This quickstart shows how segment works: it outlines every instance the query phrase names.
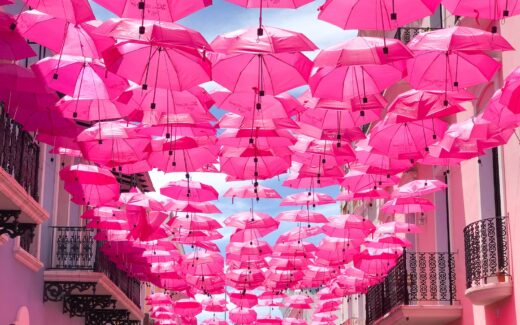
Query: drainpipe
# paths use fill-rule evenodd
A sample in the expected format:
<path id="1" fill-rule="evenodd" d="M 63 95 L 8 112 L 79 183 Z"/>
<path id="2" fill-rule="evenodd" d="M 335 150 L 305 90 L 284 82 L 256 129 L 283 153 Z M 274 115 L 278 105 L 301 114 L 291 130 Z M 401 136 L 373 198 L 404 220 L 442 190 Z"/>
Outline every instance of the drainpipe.
<path id="1" fill-rule="evenodd" d="M 501 189 L 500 182 L 500 172 L 499 157 L 498 148 L 494 147 L 492 150 L 493 181 L 494 192 L 495 216 L 496 224 L 495 222 L 496 232 L 497 255 L 498 269 L 499 271 L 503 271 L 506 267 L 506 263 L 504 242 L 502 239 L 505 235 L 503 231 L 504 225 L 505 220 L 502 215 Z"/>
<path id="2" fill-rule="evenodd" d="M 448 274 L 450 301 L 450 305 L 453 305 L 453 293 L 452 270 L 451 248 L 451 238 L 450 234 L 451 232 L 450 228 L 449 195 L 449 185 L 445 190 L 445 198 L 446 220 L 447 240 L 448 262 Z M 448 174 L 449 170 L 444 173 L 444 180 L 447 185 L 448 183 Z"/>

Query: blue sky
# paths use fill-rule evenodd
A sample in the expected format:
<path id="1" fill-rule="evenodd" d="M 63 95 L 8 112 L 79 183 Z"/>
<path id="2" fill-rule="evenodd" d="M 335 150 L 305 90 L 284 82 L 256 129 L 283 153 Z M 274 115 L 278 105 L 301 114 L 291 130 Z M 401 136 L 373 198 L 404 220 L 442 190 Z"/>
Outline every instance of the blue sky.
<path id="1" fill-rule="evenodd" d="M 324 1 L 320 0 L 295 10 L 287 9 L 265 9 L 264 14 L 264 25 L 279 27 L 304 33 L 320 48 L 325 48 L 356 36 L 356 31 L 345 31 L 317 19 L 318 8 Z M 245 9 L 222 0 L 213 0 L 214 4 L 178 22 L 199 31 L 210 41 L 220 34 L 243 28 L 258 26 L 258 9 Z M 233 205 L 229 198 L 221 198 L 215 203 L 223 213 L 214 216 L 221 224 L 227 215 L 243 211 L 249 211 L 251 204 L 250 200 L 236 198 Z M 212 174 L 192 173 L 193 180 L 213 185 L 222 195 L 230 186 L 240 186 L 249 182 L 225 182 L 225 175 L 219 174 Z M 280 211 L 293 209 L 299 207 L 279 207 L 280 200 L 260 200 L 259 204 L 255 203 L 255 211 L 265 212 L 273 216 L 277 215 Z M 161 172 L 152 172 L 151 175 L 156 191 L 168 181 L 183 179 L 184 173 L 165 174 Z M 286 188 L 281 185 L 286 175 L 261 182 L 262 185 L 274 188 L 283 196 L 302 191 Z M 268 235 L 265 239 L 272 244 L 280 234 L 295 227 L 295 223 L 282 223 L 278 231 Z M 329 216 L 339 214 L 339 205 L 334 204 L 315 208 L 315 210 Z M 115 16 L 92 2 L 96 18 L 104 20 Z M 225 237 L 216 242 L 223 252 L 233 229 L 226 228 L 220 231 Z M 339 191 L 337 187 L 330 187 L 325 189 L 317 189 L 336 197 Z M 304 89 L 300 88 L 291 93 L 298 96 Z M 268 311 L 259 307 L 258 314 L 264 314 Z M 317 53 L 306 53 L 312 59 Z M 205 318 L 209 316 L 205 314 L 198 318 Z M 222 113 L 214 110 L 217 116 Z"/>

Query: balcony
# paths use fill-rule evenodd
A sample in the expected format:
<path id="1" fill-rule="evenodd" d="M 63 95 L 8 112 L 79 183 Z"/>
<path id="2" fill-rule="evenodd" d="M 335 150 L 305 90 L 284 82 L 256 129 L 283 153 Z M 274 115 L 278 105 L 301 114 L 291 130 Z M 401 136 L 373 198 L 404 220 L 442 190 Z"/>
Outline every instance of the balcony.
<path id="1" fill-rule="evenodd" d="M 486 305 L 491 304 L 506 298 L 512 295 L 513 286 L 509 269 L 508 246 L 508 238 L 507 217 L 496 217 L 481 220 L 471 223 L 464 228 L 465 257 L 466 275 L 466 288 L 465 295 L 476 305 Z"/>
<path id="2" fill-rule="evenodd" d="M 405 251 L 398 261 L 396 265 L 388 274 L 382 282 L 369 288 L 366 294 L 366 301 L 365 308 L 367 325 L 376 324 L 406 324 L 410 325 L 445 324 L 460 318 L 462 314 L 462 308 L 456 304 L 454 261 L 453 254 L 434 252 L 409 252 Z"/>
<path id="3" fill-rule="evenodd" d="M 13 238 L 24 235 L 27 231 L 32 234 L 36 225 L 41 223 L 48 219 L 48 215 L 38 202 L 39 189 L 38 185 L 39 157 L 39 146 L 33 139 L 29 133 L 23 130 L 21 126 L 6 114 L 3 104 L 0 103 L 0 223 L 0 235 L 6 234 Z"/>
<path id="4" fill-rule="evenodd" d="M 85 324 L 138 324 L 144 316 L 140 308 L 141 299 L 140 282 L 128 276 L 126 272 L 119 270 L 113 262 L 99 250 L 99 243 L 94 240 L 95 230 L 82 227 L 51 227 L 53 231 L 51 267 L 44 272 L 44 301 L 63 302 L 63 312 L 74 316 L 85 317 Z"/>

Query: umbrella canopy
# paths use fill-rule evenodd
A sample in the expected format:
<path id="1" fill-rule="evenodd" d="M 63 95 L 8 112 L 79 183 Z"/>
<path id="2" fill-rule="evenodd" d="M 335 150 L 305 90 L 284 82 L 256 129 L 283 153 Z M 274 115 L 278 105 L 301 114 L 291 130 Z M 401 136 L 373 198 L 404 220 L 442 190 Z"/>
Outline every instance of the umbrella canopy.
<path id="1" fill-rule="evenodd" d="M 24 0 L 27 7 L 38 10 L 54 17 L 66 20 L 76 25 L 88 21 L 94 20 L 95 17 L 88 0 L 76 0 L 72 1 L 68 0 Z"/>
<path id="2" fill-rule="evenodd" d="M 393 197 L 402 198 L 410 197 L 427 195 L 447 188 L 447 184 L 439 180 L 433 179 L 435 180 L 415 180 L 407 183 L 397 188 L 392 194 Z"/>
<path id="3" fill-rule="evenodd" d="M 178 181 L 172 181 L 168 183 L 160 189 L 160 193 L 174 199 L 181 200 L 187 200 L 191 201 L 200 202 L 209 201 L 218 199 L 218 192 L 213 186 L 206 184 L 189 180 L 182 180 Z"/>

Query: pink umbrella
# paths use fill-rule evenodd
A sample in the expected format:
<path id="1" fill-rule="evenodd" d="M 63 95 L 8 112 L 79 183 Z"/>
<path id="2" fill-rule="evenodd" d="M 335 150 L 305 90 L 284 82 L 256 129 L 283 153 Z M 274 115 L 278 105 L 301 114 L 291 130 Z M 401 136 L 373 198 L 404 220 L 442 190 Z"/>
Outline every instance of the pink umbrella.
<path id="1" fill-rule="evenodd" d="M 78 135 L 77 140 L 83 154 L 86 159 L 113 167 L 145 159 L 148 155 L 144 148 L 149 145 L 150 139 L 139 135 L 135 133 L 135 126 L 119 121 L 113 122 L 103 122 L 97 123 L 92 127 L 85 130 Z"/>
<path id="2" fill-rule="evenodd" d="M 297 222 L 318 223 L 324 223 L 328 222 L 327 218 L 322 214 L 314 211 L 306 210 L 290 210 L 281 212 L 276 216 L 276 220 L 281 221 Z"/>
<path id="3" fill-rule="evenodd" d="M 391 0 L 371 0 L 367 1 L 359 0 L 328 0 L 320 8 L 319 19 L 326 21 L 339 27 L 345 29 L 392 30 L 405 25 L 421 18 L 431 15 L 439 5 L 440 0 L 415 0 L 404 3 Z"/>
<path id="4" fill-rule="evenodd" d="M 76 25 L 88 21 L 96 19 L 88 1 L 89 0 L 24 0 L 27 7 L 41 11 L 58 18 L 66 20 Z"/>
<path id="5" fill-rule="evenodd" d="M 517 15 L 520 13 L 520 7 L 516 5 L 516 2 L 510 2 L 506 0 L 495 0 L 491 1 L 485 0 L 474 1 L 464 0 L 442 0 L 443 4 L 449 11 L 455 15 L 474 17 L 495 20 L 500 20 L 507 17 Z"/>
<path id="6" fill-rule="evenodd" d="M 230 155 L 230 151 L 234 151 L 233 156 L 236 152 L 241 156 L 235 157 L 221 156 L 220 159 L 221 166 L 221 171 L 233 177 L 238 180 L 245 179 L 266 179 L 285 173 L 290 165 L 290 155 L 278 156 L 271 152 L 265 150 L 256 156 L 254 155 L 260 150 L 241 149 L 231 148 L 225 152 Z"/>
<path id="7" fill-rule="evenodd" d="M 264 213 L 258 212 L 241 212 L 228 216 L 223 222 L 228 226 L 243 229 L 266 228 L 264 229 L 278 228 L 279 222 L 275 220 L 270 216 Z"/>
<path id="8" fill-rule="evenodd" d="M 386 88 L 392 85 L 403 78 L 405 70 L 402 63 L 393 63 L 389 64 L 375 65 L 374 64 L 331 67 L 330 66 L 319 68 L 309 80 L 309 85 L 314 97 L 330 99 L 341 101 L 346 101 L 353 98 L 361 98 L 363 102 L 368 103 L 368 95 L 373 95 L 379 93 Z M 335 87 L 329 87 L 332 83 Z"/>
<path id="9" fill-rule="evenodd" d="M 213 200 L 218 200 L 218 193 L 216 189 L 210 185 L 205 184 L 198 182 L 187 180 L 181 180 L 179 181 L 172 181 L 170 182 L 160 189 L 161 194 L 168 196 L 174 199 L 195 201 L 196 202 L 201 202 Z"/>
<path id="10" fill-rule="evenodd" d="M 71 23 L 65 20 L 34 10 L 29 10 L 21 13 L 17 21 L 17 30 L 25 37 L 52 50 L 55 53 L 77 56 L 83 56 L 97 59 L 101 58 L 101 52 L 114 44 L 114 40 L 109 37 L 97 34 L 96 32 L 98 21 L 91 21 L 78 24 Z M 53 35 L 53 37 L 48 37 L 48 35 Z"/>
<path id="11" fill-rule="evenodd" d="M 29 44 L 25 40 L 18 32 L 14 31 L 0 31 L 0 59 L 4 60 L 13 61 L 19 60 L 35 56 L 36 54 Z"/>
<path id="12" fill-rule="evenodd" d="M 285 118 L 296 114 L 304 109 L 294 97 L 287 93 L 283 93 L 279 95 L 275 96 L 266 95 L 261 97 L 256 93 L 251 91 L 238 93 L 225 91 L 214 91 L 211 95 L 215 101 L 215 105 L 220 108 L 224 109 L 236 114 L 251 118 L 261 118 L 265 117 L 274 118 Z M 251 103 L 256 103 L 254 108 Z"/>
<path id="13" fill-rule="evenodd" d="M 389 186 L 393 186 L 399 182 L 399 176 L 394 176 L 388 177 L 385 175 L 368 173 L 369 167 L 355 167 L 351 168 L 342 180 L 341 184 L 346 190 L 354 192 L 365 190 L 372 188 L 382 187 Z"/>
<path id="14" fill-rule="evenodd" d="M 386 202 L 381 208 L 382 212 L 390 214 L 403 213 L 422 213 L 433 210 L 435 207 L 431 201 L 427 199 L 414 197 L 403 197 L 401 198 L 395 198 Z"/>
<path id="15" fill-rule="evenodd" d="M 310 227 L 297 227 L 291 230 L 285 232 L 279 236 L 276 242 L 278 243 L 296 241 L 322 234 L 322 228 L 320 227 L 312 226 Z"/>
<path id="16" fill-rule="evenodd" d="M 225 312 L 228 310 L 226 306 L 227 303 L 225 299 L 221 298 L 213 297 L 203 300 L 202 303 L 203 307 L 205 311 L 212 312 Z"/>
<path id="17" fill-rule="evenodd" d="M 403 171 L 409 169 L 412 165 L 409 160 L 401 160 L 389 158 L 388 156 L 377 152 L 370 147 L 367 142 L 358 142 L 356 149 L 356 155 L 358 159 L 358 164 L 362 166 L 366 166 L 366 172 L 375 174 L 386 175 L 389 179 L 391 174 L 396 174 Z"/>
<path id="18" fill-rule="evenodd" d="M 439 119 L 423 120 L 401 123 L 392 123 L 390 119 L 387 119 L 381 123 L 378 123 L 371 131 L 369 145 L 392 158 L 403 159 L 416 159 L 425 156 L 429 150 L 429 146 L 437 141 L 437 135 L 442 135 L 447 128 L 447 124 Z"/>
<path id="19" fill-rule="evenodd" d="M 280 204 L 280 206 L 308 206 L 311 204 L 314 206 L 318 205 L 322 205 L 331 204 L 337 202 L 329 195 L 324 193 L 314 192 L 315 193 L 307 192 L 300 192 L 300 193 L 288 195 L 288 196 L 284 198 Z"/>
<path id="20" fill-rule="evenodd" d="M 406 197 L 410 197 L 427 195 L 441 190 L 447 188 L 447 184 L 446 184 L 438 180 L 434 179 L 432 180 L 416 180 L 412 181 L 400 186 L 392 194 L 392 196 L 397 198 Z"/>
<path id="21" fill-rule="evenodd" d="M 441 29 L 419 34 L 406 45 L 413 51 L 456 51 L 504 51 L 513 50 L 513 48 L 504 37 L 480 29 L 460 26 Z"/>
<path id="22" fill-rule="evenodd" d="M 232 309 L 229 313 L 229 319 L 236 324 L 240 325 L 249 324 L 253 323 L 256 320 L 257 316 L 256 312 L 252 309 L 238 307 L 234 309 Z"/>
<path id="23" fill-rule="evenodd" d="M 112 73 L 106 71 L 105 65 L 100 60 L 64 55 L 45 58 L 36 63 L 31 66 L 37 75 L 45 82 L 48 87 L 70 96 L 97 99 L 109 99 L 114 98 L 120 94 L 127 88 L 128 82 L 124 79 Z"/>
<path id="24" fill-rule="evenodd" d="M 203 215 L 195 214 L 187 214 L 186 217 L 178 216 L 169 220 L 168 225 L 173 228 L 181 228 L 191 230 L 213 230 L 218 229 L 222 227 L 218 221 L 209 217 Z"/>
<path id="25" fill-rule="evenodd" d="M 286 306 L 297 309 L 308 309 L 312 308 L 311 305 L 314 302 L 312 298 L 306 295 L 300 294 L 294 294 L 296 295 L 291 295 L 286 298 L 285 299 Z"/>
<path id="26" fill-rule="evenodd" d="M 65 96 L 60 101 L 56 103 L 57 110 L 61 112 L 64 117 L 76 119 L 84 121 L 96 121 L 122 118 L 127 116 L 131 113 L 125 106 L 115 101 L 108 99 L 96 99 L 74 98 L 69 96 Z"/>
<path id="27" fill-rule="evenodd" d="M 182 212 L 205 213 L 211 214 L 212 213 L 222 213 L 214 204 L 206 202 L 195 202 L 176 200 L 171 200 L 171 204 L 170 209 L 171 211 Z"/>
<path id="28" fill-rule="evenodd" d="M 274 199 L 281 198 L 280 194 L 275 190 L 271 188 L 265 187 L 261 185 L 256 186 L 252 185 L 247 185 L 239 187 L 231 187 L 224 193 L 223 197 L 229 197 L 233 198 L 237 197 L 242 198 L 263 198 Z"/>
<path id="29" fill-rule="evenodd" d="M 259 8 L 261 7 L 266 8 L 293 8 L 295 9 L 313 1 L 314 0 L 226 0 L 230 2 L 246 8 Z"/>
<path id="30" fill-rule="evenodd" d="M 363 37 L 359 36 L 323 50 L 318 54 L 314 61 L 315 66 L 322 67 L 328 66 L 332 67 L 353 65 L 386 64 L 394 61 L 410 59 L 413 56 L 409 49 L 400 41 L 396 39 L 385 40 L 380 38 L 370 37 Z"/>
<path id="31" fill-rule="evenodd" d="M 146 19 L 150 20 L 171 22 L 176 21 L 212 4 L 212 0 L 195 0 L 187 2 L 180 0 L 173 0 L 165 2 L 162 0 L 154 0 L 140 1 L 137 3 L 126 0 L 98 0 L 94 1 L 120 17 L 127 17 L 145 20 Z M 139 29 L 139 34 L 145 34 L 145 27 L 142 25 Z"/>
<path id="32" fill-rule="evenodd" d="M 389 106 L 387 110 L 396 116 L 396 122 L 404 122 L 422 119 L 448 116 L 465 110 L 459 103 L 475 99 L 471 93 L 465 91 L 451 92 L 441 91 L 411 90 L 406 92 L 399 94 Z"/>
<path id="33" fill-rule="evenodd" d="M 292 119 L 288 118 L 254 118 L 246 117 L 231 113 L 227 113 L 220 119 L 216 126 L 220 128 L 257 128 L 273 130 L 274 129 L 296 129 L 300 127 L 295 123 Z"/>
<path id="34" fill-rule="evenodd" d="M 391 268 L 395 266 L 397 258 L 400 257 L 396 254 L 386 253 L 381 253 L 372 255 L 366 250 L 354 256 L 354 266 L 359 269 L 369 274 L 377 276 L 382 276 L 386 275 Z"/>
<path id="35" fill-rule="evenodd" d="M 270 315 L 266 315 L 268 316 L 263 316 L 262 318 L 258 318 L 255 323 L 260 325 L 264 324 L 267 325 L 282 325 L 283 322 L 281 318 Z"/>
<path id="36" fill-rule="evenodd" d="M 386 100 L 379 94 L 367 95 L 366 99 L 366 103 L 364 103 L 362 98 L 352 98 L 345 101 L 340 101 L 329 99 L 324 98 L 312 97 L 310 90 L 306 90 L 298 99 L 306 108 L 314 108 L 336 110 L 344 110 L 359 111 L 360 115 L 364 114 L 365 110 L 377 109 L 378 110 L 383 109 L 387 104 Z"/>
<path id="37" fill-rule="evenodd" d="M 174 310 L 176 314 L 183 316 L 194 317 L 202 312 L 202 306 L 200 303 L 193 299 L 182 299 L 177 301 L 176 301 L 174 305 Z"/>
<path id="38" fill-rule="evenodd" d="M 312 69 L 312 62 L 305 56 L 298 52 L 293 53 L 279 53 L 273 54 L 267 53 L 261 54 L 243 53 L 229 54 L 231 55 L 216 54 L 211 57 L 213 64 L 212 69 L 214 82 L 215 81 L 232 92 L 250 91 L 254 90 L 261 94 L 276 95 L 293 88 L 307 84 L 308 79 Z"/>
<path id="39" fill-rule="evenodd" d="M 302 319 L 290 318 L 284 318 L 283 323 L 283 325 L 308 325 L 307 321 Z"/>
<path id="40" fill-rule="evenodd" d="M 477 52 L 466 52 L 460 51 L 450 52 L 438 51 L 414 51 L 415 57 L 407 61 L 407 66 L 408 74 L 407 79 L 413 88 L 431 90 L 457 90 L 460 88 L 465 88 L 489 81 L 500 67 L 500 63 L 494 59 L 485 54 Z"/>
<path id="41" fill-rule="evenodd" d="M 210 80 L 210 61 L 201 56 L 198 50 L 187 47 L 177 47 L 169 46 L 164 44 L 158 45 L 148 42 L 138 40 L 121 42 L 106 50 L 103 54 L 107 69 L 141 85 L 145 91 L 148 87 L 149 82 L 154 88 L 166 88 L 172 90 L 186 90 Z"/>
<path id="42" fill-rule="evenodd" d="M 251 308 L 257 305 L 258 303 L 258 299 L 257 295 L 250 293 L 234 292 L 228 295 L 231 302 L 239 307 L 244 308 Z"/>
<path id="43" fill-rule="evenodd" d="M 390 234 L 397 233 L 419 233 L 420 229 L 414 224 L 403 222 L 397 221 L 394 221 L 382 224 L 381 224 L 377 226 L 376 233 L 386 233 Z"/>
<path id="44" fill-rule="evenodd" d="M 260 37 L 257 33 L 257 28 L 242 29 L 217 36 L 215 40 L 211 43 L 211 47 L 214 51 L 227 54 L 238 53 L 276 53 L 310 51 L 318 49 L 304 34 L 274 27 L 262 26 L 263 32 Z"/>
<path id="45" fill-rule="evenodd" d="M 210 318 L 202 320 L 201 324 L 204 325 L 228 325 L 227 321 L 223 319 L 212 317 L 214 318 Z"/>

